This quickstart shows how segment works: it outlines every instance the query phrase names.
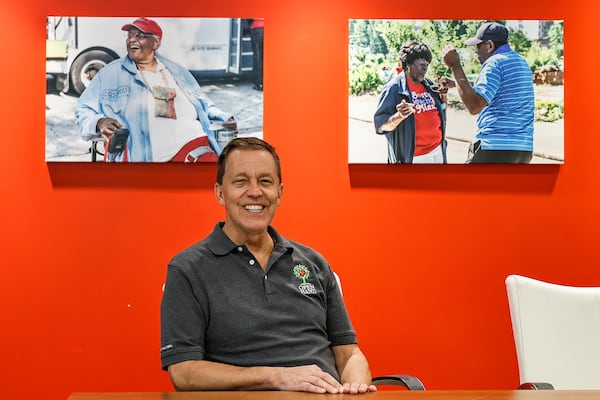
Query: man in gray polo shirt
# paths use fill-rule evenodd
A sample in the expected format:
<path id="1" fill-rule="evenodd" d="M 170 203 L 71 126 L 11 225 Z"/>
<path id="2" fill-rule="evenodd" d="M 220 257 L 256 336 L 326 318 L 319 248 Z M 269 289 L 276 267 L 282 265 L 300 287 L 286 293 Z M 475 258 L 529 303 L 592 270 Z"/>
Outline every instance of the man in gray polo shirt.
<path id="1" fill-rule="evenodd" d="M 264 141 L 254 138 L 237 138 L 225 147 L 218 160 L 215 193 L 218 202 L 225 207 L 225 222 L 217 223 L 212 233 L 204 240 L 180 252 L 169 263 L 164 293 L 161 305 L 161 356 L 163 369 L 168 370 L 176 390 L 284 390 L 323 393 L 363 393 L 375 390 L 367 361 L 360 349 L 333 272 L 324 258 L 312 249 L 281 236 L 270 224 L 280 203 L 283 190 L 279 158 L 274 149 Z"/>

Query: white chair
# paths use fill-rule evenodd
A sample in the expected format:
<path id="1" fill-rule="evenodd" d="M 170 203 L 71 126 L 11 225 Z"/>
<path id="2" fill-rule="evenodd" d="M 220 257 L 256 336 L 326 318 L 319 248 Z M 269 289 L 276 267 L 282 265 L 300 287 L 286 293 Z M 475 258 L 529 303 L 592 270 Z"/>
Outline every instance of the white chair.
<path id="1" fill-rule="evenodd" d="M 565 286 L 541 281 L 517 275 L 511 275 L 506 278 L 506 284 L 521 384 L 520 388 L 534 389 L 541 388 L 570 389 L 600 389 L 600 287 L 581 287 Z"/>
<path id="2" fill-rule="evenodd" d="M 343 291 L 340 278 L 338 274 L 335 272 L 333 272 L 335 278 L 339 289 L 343 297 Z"/>

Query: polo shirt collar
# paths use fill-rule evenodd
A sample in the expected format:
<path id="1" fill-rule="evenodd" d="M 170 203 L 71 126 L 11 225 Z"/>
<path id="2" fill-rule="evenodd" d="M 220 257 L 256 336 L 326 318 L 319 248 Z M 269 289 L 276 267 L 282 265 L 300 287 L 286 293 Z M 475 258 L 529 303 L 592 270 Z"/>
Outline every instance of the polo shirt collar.
<path id="1" fill-rule="evenodd" d="M 225 255 L 237 249 L 239 245 L 235 243 L 223 232 L 222 227 L 224 226 L 224 222 L 218 222 L 215 226 L 212 233 L 208 236 L 207 241 L 208 247 L 213 254 L 217 256 Z M 271 237 L 275 239 L 275 248 L 286 251 L 292 251 L 292 245 L 290 241 L 279 234 L 276 229 L 269 225 L 268 232 Z"/>
<path id="2" fill-rule="evenodd" d="M 499 48 L 495 50 L 493 54 L 500 54 L 505 53 L 511 51 L 511 48 L 509 44 L 504 44 L 499 47 Z"/>

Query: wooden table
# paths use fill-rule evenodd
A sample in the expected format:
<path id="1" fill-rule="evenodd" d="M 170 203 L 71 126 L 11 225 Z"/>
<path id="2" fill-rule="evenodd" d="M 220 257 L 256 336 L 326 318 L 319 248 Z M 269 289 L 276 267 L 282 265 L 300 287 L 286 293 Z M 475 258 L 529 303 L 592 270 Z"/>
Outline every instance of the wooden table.
<path id="1" fill-rule="evenodd" d="M 298 392 L 268 391 L 233 391 L 211 392 L 167 392 L 105 393 L 73 393 L 68 400 L 318 400 L 339 400 L 343 399 L 366 400 L 600 400 L 600 390 L 595 391 L 539 390 L 471 390 L 467 391 L 455 390 L 439 390 L 417 391 L 395 390 L 380 390 L 380 391 L 361 395 L 327 394 L 317 394 Z"/>

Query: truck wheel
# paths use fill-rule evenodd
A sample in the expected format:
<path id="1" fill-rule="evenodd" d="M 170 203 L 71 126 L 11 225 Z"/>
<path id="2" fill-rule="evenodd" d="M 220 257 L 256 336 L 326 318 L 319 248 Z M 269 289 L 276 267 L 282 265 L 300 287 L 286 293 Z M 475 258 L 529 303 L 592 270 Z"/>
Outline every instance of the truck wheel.
<path id="1" fill-rule="evenodd" d="M 89 85 L 90 81 L 86 76 L 85 71 L 90 65 L 95 64 L 99 70 L 117 57 L 101 50 L 92 50 L 81 54 L 74 61 L 71 67 L 70 74 L 71 84 L 70 88 L 75 94 L 80 95 L 85 89 Z"/>

